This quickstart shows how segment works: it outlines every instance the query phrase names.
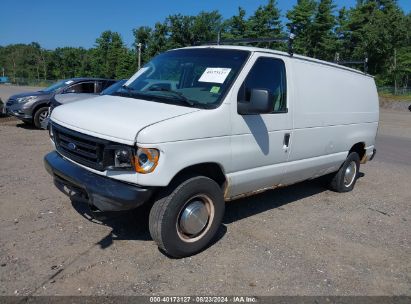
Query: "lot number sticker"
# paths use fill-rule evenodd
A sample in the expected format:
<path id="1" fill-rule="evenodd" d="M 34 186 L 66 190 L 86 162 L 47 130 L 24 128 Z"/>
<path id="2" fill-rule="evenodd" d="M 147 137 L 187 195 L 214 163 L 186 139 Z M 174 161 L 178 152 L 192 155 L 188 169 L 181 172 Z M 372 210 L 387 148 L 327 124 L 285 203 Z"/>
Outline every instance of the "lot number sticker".
<path id="1" fill-rule="evenodd" d="M 224 83 L 224 82 L 231 70 L 230 68 L 206 68 L 206 69 L 199 79 L 198 81 L 201 82 L 216 83 L 220 83 L 220 84 Z"/>

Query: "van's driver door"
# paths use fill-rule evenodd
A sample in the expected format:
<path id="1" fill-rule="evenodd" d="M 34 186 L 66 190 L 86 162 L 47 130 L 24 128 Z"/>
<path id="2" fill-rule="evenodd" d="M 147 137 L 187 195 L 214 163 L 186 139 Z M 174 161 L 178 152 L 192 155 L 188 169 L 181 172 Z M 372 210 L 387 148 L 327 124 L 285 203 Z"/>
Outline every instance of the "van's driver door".
<path id="1" fill-rule="evenodd" d="M 287 58 L 276 57 L 270 54 L 254 54 L 244 68 L 232 92 L 231 101 L 232 135 L 231 139 L 232 155 L 232 174 L 229 174 L 230 182 L 227 196 L 232 198 L 239 195 L 248 193 L 257 189 L 264 189 L 280 185 L 284 174 L 292 142 L 292 118 L 289 102 L 290 96 L 287 84 Z M 250 102 L 251 89 L 264 89 L 273 95 L 273 112 L 267 114 L 251 115 L 240 115 L 237 110 L 238 102 Z"/>

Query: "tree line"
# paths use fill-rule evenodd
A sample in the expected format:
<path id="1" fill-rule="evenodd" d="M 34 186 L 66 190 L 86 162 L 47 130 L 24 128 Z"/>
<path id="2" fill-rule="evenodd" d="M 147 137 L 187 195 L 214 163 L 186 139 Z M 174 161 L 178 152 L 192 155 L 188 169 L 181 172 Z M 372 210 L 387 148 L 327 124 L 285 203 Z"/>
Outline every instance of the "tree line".
<path id="1" fill-rule="evenodd" d="M 132 49 L 127 47 L 118 32 L 105 31 L 96 40 L 94 47 L 87 49 L 80 47 L 63 47 L 52 50 L 46 50 L 37 43 L 0 46 L 0 67 L 4 67 L 5 74 L 13 80 L 18 77 L 33 79 L 60 79 L 85 76 L 116 78 L 129 78 L 137 69 L 139 47 L 141 51 L 141 60 L 143 64 L 159 53 L 168 49 L 194 45 L 209 41 L 216 41 L 218 35 L 223 39 L 260 38 L 285 37 L 292 27 L 295 34 L 294 47 L 295 53 L 329 61 L 361 60 L 368 58 L 369 73 L 375 75 L 378 85 L 393 85 L 404 87 L 410 86 L 411 64 L 411 13 L 405 14 L 395 0 L 358 0 L 354 7 L 337 9 L 333 0 L 298 0 L 296 5 L 284 15 L 289 21 L 285 22 L 275 0 L 268 0 L 266 4 L 260 6 L 250 15 L 240 6 L 236 15 L 225 20 L 217 10 L 209 12 L 201 12 L 197 15 L 193 16 L 179 14 L 171 15 L 161 22 L 157 22 L 153 27 L 143 26 L 133 29 L 134 41 Z M 287 44 L 275 42 L 273 43 L 254 43 L 254 46 L 274 48 L 281 50 L 287 50 Z"/>

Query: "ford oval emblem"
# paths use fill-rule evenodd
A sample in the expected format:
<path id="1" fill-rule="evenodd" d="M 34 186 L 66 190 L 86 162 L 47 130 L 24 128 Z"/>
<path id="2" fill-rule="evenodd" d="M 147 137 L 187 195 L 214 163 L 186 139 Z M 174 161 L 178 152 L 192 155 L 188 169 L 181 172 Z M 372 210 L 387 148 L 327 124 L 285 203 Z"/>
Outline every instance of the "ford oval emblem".
<path id="1" fill-rule="evenodd" d="M 68 142 L 68 148 L 71 150 L 75 150 L 76 149 L 76 145 L 74 143 L 70 142 L 69 144 Z"/>

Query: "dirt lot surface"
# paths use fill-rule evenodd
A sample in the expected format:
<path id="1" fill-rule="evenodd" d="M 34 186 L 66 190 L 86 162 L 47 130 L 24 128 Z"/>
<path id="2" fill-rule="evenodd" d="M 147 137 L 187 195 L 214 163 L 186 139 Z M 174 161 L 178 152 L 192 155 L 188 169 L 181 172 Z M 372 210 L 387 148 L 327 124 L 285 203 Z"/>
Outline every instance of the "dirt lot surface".
<path id="1" fill-rule="evenodd" d="M 131 213 L 117 213 L 100 222 L 90 220 L 87 208 L 81 203 L 73 203 L 53 186 L 51 177 L 44 170 L 42 157 L 51 150 L 47 132 L 30 128 L 16 120 L 0 118 L 0 295 L 197 295 L 411 295 L 411 113 L 407 111 L 393 111 L 383 110 L 377 143 L 378 152 L 375 160 L 361 167 L 362 176 L 352 193 L 340 194 L 328 191 L 318 179 L 267 192 L 257 196 L 228 203 L 225 217 L 216 242 L 204 252 L 186 259 L 170 259 L 161 253 L 150 238 L 145 213 L 139 210 Z"/>

